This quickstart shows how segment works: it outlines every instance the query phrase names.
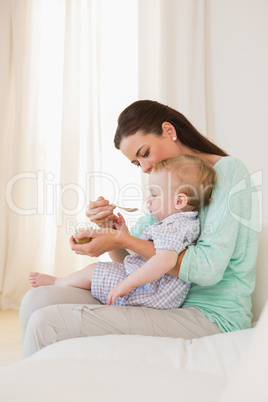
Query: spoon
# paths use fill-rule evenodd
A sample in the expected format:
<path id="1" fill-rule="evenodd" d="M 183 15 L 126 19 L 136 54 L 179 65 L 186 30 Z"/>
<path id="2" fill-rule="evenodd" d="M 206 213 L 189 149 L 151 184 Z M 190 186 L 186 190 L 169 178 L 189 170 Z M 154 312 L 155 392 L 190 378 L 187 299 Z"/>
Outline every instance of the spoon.
<path id="1" fill-rule="evenodd" d="M 134 212 L 138 210 L 138 208 L 129 208 L 118 206 L 114 204 L 110 204 L 111 206 L 115 206 L 116 207 L 124 210 L 128 212 Z"/>
<path id="2" fill-rule="evenodd" d="M 114 204 L 110 204 L 110 205 L 114 205 L 116 207 L 124 210 L 128 212 L 134 212 L 138 210 L 138 208 L 129 208 L 118 206 Z"/>

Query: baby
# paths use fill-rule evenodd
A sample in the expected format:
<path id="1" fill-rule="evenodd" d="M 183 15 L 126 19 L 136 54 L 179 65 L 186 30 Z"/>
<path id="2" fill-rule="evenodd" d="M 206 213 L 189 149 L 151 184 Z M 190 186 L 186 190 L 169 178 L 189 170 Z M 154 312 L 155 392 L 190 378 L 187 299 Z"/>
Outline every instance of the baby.
<path id="1" fill-rule="evenodd" d="M 158 221 L 143 232 L 140 238 L 153 241 L 157 253 L 147 261 L 138 254 L 127 255 L 123 263 L 111 262 L 99 262 L 89 265 L 83 269 L 63 278 L 58 278 L 40 273 L 31 273 L 29 279 L 32 286 L 36 287 L 45 285 L 72 286 L 91 290 L 93 296 L 104 304 L 114 304 L 122 306 L 141 306 L 160 309 L 178 308 L 182 305 L 190 288 L 190 283 L 185 282 L 176 275 L 173 270 L 179 254 L 190 245 L 196 243 L 200 233 L 200 224 L 197 216 L 199 208 L 210 203 L 212 190 L 215 180 L 215 170 L 206 164 L 198 157 L 187 155 L 183 155 L 168 159 L 158 163 L 153 169 L 149 177 L 149 188 L 148 207 L 154 218 Z"/>

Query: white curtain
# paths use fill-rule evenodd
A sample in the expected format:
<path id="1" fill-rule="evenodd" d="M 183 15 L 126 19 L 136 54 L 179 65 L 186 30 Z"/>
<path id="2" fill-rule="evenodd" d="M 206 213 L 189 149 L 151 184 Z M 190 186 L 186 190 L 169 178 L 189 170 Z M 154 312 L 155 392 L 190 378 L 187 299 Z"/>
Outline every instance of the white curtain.
<path id="1" fill-rule="evenodd" d="M 205 30 L 206 4 L 205 0 L 139 0 L 139 96 L 157 100 L 176 108 L 184 114 L 199 130 L 205 134 L 206 130 L 206 80 L 205 73 L 206 45 Z"/>
<path id="2" fill-rule="evenodd" d="M 28 288 L 28 272 L 38 271 L 56 275 L 65 275 L 93 261 L 88 257 L 78 256 L 70 250 L 68 240 L 78 223 L 87 221 L 84 213 L 87 202 L 101 194 L 114 202 L 140 206 L 138 215 L 125 215 L 130 226 L 142 212 L 142 177 L 112 145 L 118 114 L 129 104 L 138 99 L 154 99 L 181 110 L 204 133 L 206 128 L 205 84 L 205 58 L 204 0 L 9 0 L 0 0 L 0 49 L 1 53 L 0 74 L 1 191 L 0 262 L 0 309 L 18 308 L 22 297 Z"/>

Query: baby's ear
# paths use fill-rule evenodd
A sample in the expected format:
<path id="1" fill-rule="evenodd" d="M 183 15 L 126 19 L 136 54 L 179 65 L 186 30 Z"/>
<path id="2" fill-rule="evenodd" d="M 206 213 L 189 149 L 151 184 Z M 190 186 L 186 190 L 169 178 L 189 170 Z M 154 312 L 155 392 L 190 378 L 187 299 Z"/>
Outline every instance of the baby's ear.
<path id="1" fill-rule="evenodd" d="M 188 198 L 186 194 L 182 193 L 180 193 L 176 195 L 174 200 L 175 202 L 175 207 L 177 210 L 181 210 L 182 209 L 186 206 L 188 202 Z"/>

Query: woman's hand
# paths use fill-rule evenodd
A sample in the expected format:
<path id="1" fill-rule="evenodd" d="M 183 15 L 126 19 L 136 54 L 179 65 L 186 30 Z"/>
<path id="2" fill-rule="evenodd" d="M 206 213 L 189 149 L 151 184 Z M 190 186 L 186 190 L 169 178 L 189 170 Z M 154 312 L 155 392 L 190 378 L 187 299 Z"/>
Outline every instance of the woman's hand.
<path id="1" fill-rule="evenodd" d="M 72 250 L 78 254 L 87 255 L 91 257 L 98 257 L 106 252 L 120 248 L 124 248 L 124 244 L 126 240 L 126 236 L 130 236 L 129 234 L 123 231 L 113 229 L 109 228 L 101 228 L 103 229 L 88 230 L 81 232 L 77 233 L 70 238 L 70 245 Z M 92 239 L 89 243 L 81 244 L 75 243 L 74 238 L 82 238 L 84 237 L 91 237 Z"/>
<path id="2" fill-rule="evenodd" d="M 87 207 L 86 214 L 90 221 L 98 225 L 100 228 L 113 227 L 114 214 L 113 213 L 115 206 L 111 205 L 110 204 L 108 200 L 104 199 L 104 197 L 100 196 L 96 201 L 90 202 L 90 203 Z"/>

